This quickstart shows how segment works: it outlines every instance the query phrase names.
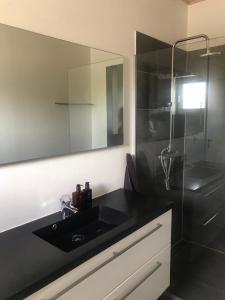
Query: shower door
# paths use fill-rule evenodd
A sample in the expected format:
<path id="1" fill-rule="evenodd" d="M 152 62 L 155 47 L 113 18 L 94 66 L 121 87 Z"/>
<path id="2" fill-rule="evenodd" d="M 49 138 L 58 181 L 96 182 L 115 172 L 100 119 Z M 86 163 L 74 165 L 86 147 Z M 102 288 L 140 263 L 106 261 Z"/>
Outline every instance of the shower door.
<path id="1" fill-rule="evenodd" d="M 210 41 L 212 55 L 208 56 L 201 55 L 206 53 L 205 44 L 201 42 L 185 45 L 186 57 L 186 77 L 178 78 L 176 84 L 176 92 L 177 110 L 184 114 L 185 122 L 184 151 L 183 186 L 183 236 L 185 240 L 191 244 L 218 251 L 225 254 L 225 39 L 216 39 Z"/>

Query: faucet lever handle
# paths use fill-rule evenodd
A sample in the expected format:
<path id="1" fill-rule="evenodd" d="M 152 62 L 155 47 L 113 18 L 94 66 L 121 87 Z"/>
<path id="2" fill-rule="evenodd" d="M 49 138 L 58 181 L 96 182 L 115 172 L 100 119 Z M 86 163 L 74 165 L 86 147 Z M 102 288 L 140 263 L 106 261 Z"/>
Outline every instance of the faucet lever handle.
<path id="1" fill-rule="evenodd" d="M 62 194 L 62 198 L 61 196 L 60 201 L 62 205 L 66 205 L 67 203 L 71 203 L 71 197 L 67 194 L 63 195 Z"/>
<path id="2" fill-rule="evenodd" d="M 78 210 L 75 206 L 74 208 L 71 197 L 68 195 L 64 195 L 60 198 L 61 206 L 62 219 L 65 219 L 70 216 L 78 212 Z"/>

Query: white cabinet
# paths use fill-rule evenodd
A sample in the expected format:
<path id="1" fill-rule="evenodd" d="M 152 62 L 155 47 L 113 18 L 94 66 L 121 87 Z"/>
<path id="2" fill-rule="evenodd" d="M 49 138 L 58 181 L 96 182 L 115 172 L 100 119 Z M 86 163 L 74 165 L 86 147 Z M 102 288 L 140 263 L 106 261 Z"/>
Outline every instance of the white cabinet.
<path id="1" fill-rule="evenodd" d="M 138 300 L 136 299 L 145 300 L 154 300 L 158 298 L 165 289 L 169 286 L 170 282 L 170 247 L 164 250 L 158 255 L 148 261 L 143 265 L 134 273 L 107 295 L 102 299 L 107 300 L 120 300 L 124 299 L 129 300 Z"/>
<path id="2" fill-rule="evenodd" d="M 93 300 L 117 300 L 128 299 L 126 300 L 139 299 L 154 300 L 158 298 L 163 291 L 169 286 L 170 276 L 170 253 L 171 231 L 171 211 L 169 211 L 154 220 L 94 257 L 26 299 L 32 300 L 47 300 L 51 299 L 66 300 L 78 299 Z"/>

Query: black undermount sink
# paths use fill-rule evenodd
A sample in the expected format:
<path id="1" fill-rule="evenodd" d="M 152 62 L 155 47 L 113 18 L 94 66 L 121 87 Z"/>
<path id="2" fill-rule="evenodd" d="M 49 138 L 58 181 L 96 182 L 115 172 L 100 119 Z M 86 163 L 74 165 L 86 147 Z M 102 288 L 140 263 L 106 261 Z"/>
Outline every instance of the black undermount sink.
<path id="1" fill-rule="evenodd" d="M 40 229 L 33 232 L 34 234 L 58 248 L 66 252 L 70 252 L 74 249 L 84 245 L 85 244 L 93 242 L 97 242 L 101 243 L 106 241 L 132 225 L 132 219 L 127 215 L 117 210 L 104 206 L 97 206 L 82 212 L 78 213 L 73 216 L 66 219 L 50 225 Z"/>

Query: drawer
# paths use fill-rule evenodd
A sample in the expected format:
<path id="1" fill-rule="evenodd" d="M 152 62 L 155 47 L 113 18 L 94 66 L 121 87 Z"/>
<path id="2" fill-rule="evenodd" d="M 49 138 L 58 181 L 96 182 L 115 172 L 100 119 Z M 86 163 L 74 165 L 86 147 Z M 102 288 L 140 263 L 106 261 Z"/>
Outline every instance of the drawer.
<path id="1" fill-rule="evenodd" d="M 103 300 L 124 300 L 122 299 L 131 300 L 135 300 L 139 299 L 144 300 L 155 300 L 169 287 L 170 283 L 170 246 L 164 250 L 158 255 L 148 261 L 142 266 L 133 274 L 113 290 L 113 291 L 103 298 Z"/>
<path id="2" fill-rule="evenodd" d="M 158 253 L 170 243 L 171 243 L 171 231 L 172 211 L 170 210 L 151 222 L 142 227 L 119 242 L 112 246 L 113 255 L 125 253 L 129 256 L 134 254 L 137 259 L 137 254 L 141 254 L 138 258 L 138 262 L 139 266 L 145 262 Z"/>
<path id="3" fill-rule="evenodd" d="M 45 300 L 54 299 L 67 300 L 74 299 L 74 295 L 86 300 L 101 299 L 133 273 L 150 259 L 169 245 L 171 240 L 171 211 L 167 212 L 128 236 L 97 255 L 63 276 L 29 297 L 26 299 L 39 300 Z"/>
<path id="4" fill-rule="evenodd" d="M 117 244 L 112 248 L 114 257 L 110 262 L 103 266 L 81 282 L 57 299 L 66 300 L 74 299 L 74 295 L 86 300 L 101 299 L 112 290 L 134 273 L 154 256 L 170 245 L 171 225 L 171 211 L 168 212 L 129 236 Z"/>

